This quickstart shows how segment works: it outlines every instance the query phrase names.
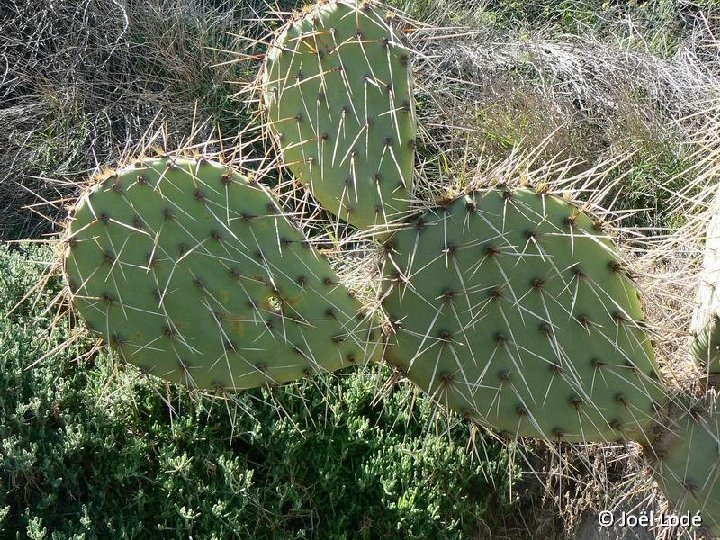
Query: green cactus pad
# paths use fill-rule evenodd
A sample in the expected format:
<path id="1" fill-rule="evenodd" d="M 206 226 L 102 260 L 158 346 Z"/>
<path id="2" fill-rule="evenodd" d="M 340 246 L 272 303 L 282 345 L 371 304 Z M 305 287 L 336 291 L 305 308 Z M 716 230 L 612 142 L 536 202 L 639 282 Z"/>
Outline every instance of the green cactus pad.
<path id="1" fill-rule="evenodd" d="M 707 372 L 711 374 L 716 374 L 720 373 L 720 331 L 719 318 L 715 313 L 710 319 L 706 326 L 695 336 L 691 345 L 691 352 L 692 356 L 700 365 L 704 366 Z"/>
<path id="2" fill-rule="evenodd" d="M 702 217 L 707 226 L 705 233 L 705 243 L 702 267 L 696 278 L 698 283 L 695 308 L 690 324 L 690 331 L 694 336 L 690 351 L 693 359 L 715 380 L 720 372 L 720 306 L 720 191 L 715 195 L 715 199 Z"/>
<path id="3" fill-rule="evenodd" d="M 692 407 L 671 405 L 668 417 L 659 422 L 652 445 L 646 452 L 652 463 L 653 476 L 667 498 L 673 502 L 677 513 L 699 516 L 702 520 L 702 526 L 714 537 L 720 537 L 720 415 L 715 407 L 698 402 Z"/>
<path id="4" fill-rule="evenodd" d="M 328 211 L 361 229 L 382 225 L 406 212 L 409 208 L 415 139 L 417 130 L 408 53 L 399 34 L 385 21 L 384 13 L 371 2 L 335 0 L 317 5 L 283 27 L 268 52 L 263 72 L 263 96 L 269 128 L 275 133 L 286 165 Z"/>
<path id="5" fill-rule="evenodd" d="M 140 161 L 110 175 L 81 196 L 67 230 L 64 270 L 72 302 L 90 329 L 102 335 L 124 358 L 150 374 L 203 389 L 241 389 L 294 380 L 318 371 L 332 371 L 374 355 L 371 324 L 362 314 L 361 306 L 338 281 L 328 262 L 281 213 L 267 190 L 226 167 L 204 160 L 161 158 Z"/>
<path id="6" fill-rule="evenodd" d="M 571 441 L 600 441 L 639 438 L 652 419 L 654 403 L 664 396 L 656 376 L 653 351 L 648 336 L 642 328 L 642 312 L 636 289 L 624 270 L 612 242 L 586 213 L 558 198 L 523 189 L 495 188 L 463 196 L 420 217 L 410 228 L 398 232 L 385 244 L 384 276 L 391 282 L 382 303 L 395 329 L 385 358 L 440 402 L 496 430 L 516 435 Z"/>

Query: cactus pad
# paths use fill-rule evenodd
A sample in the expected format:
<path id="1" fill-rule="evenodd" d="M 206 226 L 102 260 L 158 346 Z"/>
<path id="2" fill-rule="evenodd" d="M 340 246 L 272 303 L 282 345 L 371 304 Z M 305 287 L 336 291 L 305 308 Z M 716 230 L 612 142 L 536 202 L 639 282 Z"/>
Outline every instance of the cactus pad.
<path id="1" fill-rule="evenodd" d="M 709 319 L 706 325 L 694 338 L 691 345 L 691 352 L 692 356 L 700 365 L 704 366 L 707 372 L 711 374 L 716 374 L 720 373 L 720 326 L 718 323 L 720 319 L 717 314 L 713 314 Z"/>
<path id="2" fill-rule="evenodd" d="M 371 2 L 334 0 L 319 4 L 283 27 L 268 52 L 263 72 L 262 88 L 268 123 L 280 145 L 285 163 L 328 211 L 360 228 L 382 225 L 409 209 L 416 125 L 408 52 L 399 34 L 386 22 L 383 12 Z"/>
<path id="3" fill-rule="evenodd" d="M 160 158 L 139 161 L 106 177 L 82 196 L 67 229 L 64 271 L 73 304 L 90 329 L 102 335 L 127 361 L 161 378 L 204 389 L 241 389 L 294 380 L 317 371 L 331 371 L 372 356 L 371 323 L 363 317 L 360 304 L 341 286 L 329 264 L 280 211 L 267 190 L 226 167 L 202 159 Z"/>
<path id="4" fill-rule="evenodd" d="M 494 188 L 462 196 L 420 217 L 411 227 L 397 232 L 385 245 L 384 275 L 391 283 L 382 302 L 395 330 L 385 358 L 442 403 L 494 429 L 515 435 L 574 441 L 600 441 L 641 438 L 653 415 L 654 403 L 664 395 L 656 378 L 653 350 L 642 323 L 641 307 L 635 286 L 621 265 L 612 241 L 588 214 L 558 198 L 523 189 Z"/>
<path id="5" fill-rule="evenodd" d="M 653 476 L 668 499 L 675 503 L 675 511 L 692 516 L 698 515 L 702 520 L 702 527 L 707 528 L 713 537 L 720 536 L 720 415 L 712 404 L 697 403 L 693 406 L 670 404 L 668 417 L 659 422 L 652 445 L 648 450 L 649 457 L 653 463 Z"/>
<path id="6" fill-rule="evenodd" d="M 715 198 L 702 217 L 702 222 L 707 223 L 703 261 L 701 271 L 696 277 L 698 284 L 695 309 L 690 324 L 690 330 L 694 337 L 691 347 L 691 356 L 710 376 L 720 374 L 720 311 L 720 190 L 715 194 Z"/>

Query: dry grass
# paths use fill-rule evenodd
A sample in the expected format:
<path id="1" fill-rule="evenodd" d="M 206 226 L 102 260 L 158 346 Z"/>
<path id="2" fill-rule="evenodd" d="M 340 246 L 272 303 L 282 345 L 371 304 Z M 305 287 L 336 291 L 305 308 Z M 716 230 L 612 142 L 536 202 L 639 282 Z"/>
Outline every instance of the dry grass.
<path id="1" fill-rule="evenodd" d="M 0 19 L 0 73 L 0 120 L 3 126 L 0 147 L 0 239 L 34 237 L 53 230 L 48 226 L 60 216 L 52 211 L 49 222 L 23 209 L 25 205 L 76 194 L 75 182 L 135 149 L 143 134 L 153 127 L 164 126 L 164 144 L 172 148 L 188 137 L 193 128 L 206 137 L 218 127 L 230 134 L 246 121 L 246 111 L 231 98 L 237 88 L 229 82 L 246 77 L 248 66 L 243 63 L 225 63 L 234 57 L 226 51 L 239 48 L 235 34 L 251 33 L 256 10 L 264 8 L 262 1 L 245 2 L 190 0 L 156 1 L 129 4 L 110 0 L 57 1 L 4 2 Z"/>
<path id="2" fill-rule="evenodd" d="M 514 149 L 531 153 L 542 147 L 541 160 L 574 159 L 577 172 L 633 154 L 617 172 L 626 177 L 607 202 L 623 208 L 641 210 L 632 221 L 632 225 L 660 227 L 677 224 L 669 211 L 669 186 L 674 190 L 691 181 L 690 177 L 680 175 L 692 162 L 693 149 L 687 143 L 699 129 L 707 101 L 717 98 L 720 63 L 717 42 L 718 14 L 700 7 L 678 11 L 684 30 L 677 32 L 671 54 L 659 55 L 650 39 L 666 27 L 645 33 L 629 15 L 625 18 L 611 8 L 591 10 L 600 21 L 570 34 L 546 22 L 509 27 L 473 20 L 471 13 L 488 12 L 487 3 L 473 2 L 462 22 L 476 25 L 455 30 L 430 26 L 411 34 L 415 46 L 421 51 L 417 67 L 425 148 L 430 167 L 454 175 L 433 158 L 442 149 L 446 163 L 458 163 L 463 158 L 500 160 Z M 649 6 L 645 16 L 649 21 L 660 8 Z M 627 38 L 635 31 L 635 40 Z"/>

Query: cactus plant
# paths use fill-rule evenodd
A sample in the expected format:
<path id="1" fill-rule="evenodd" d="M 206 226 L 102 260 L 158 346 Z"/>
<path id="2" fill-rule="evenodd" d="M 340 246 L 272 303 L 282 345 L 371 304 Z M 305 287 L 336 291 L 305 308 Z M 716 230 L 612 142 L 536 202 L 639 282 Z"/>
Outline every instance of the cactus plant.
<path id="1" fill-rule="evenodd" d="M 239 389 L 290 381 L 317 371 L 331 371 L 375 355 L 372 324 L 364 317 L 361 304 L 350 296 L 325 259 L 286 218 L 266 189 L 227 167 L 203 159 L 163 158 L 142 160 L 108 174 L 80 198 L 66 232 L 64 270 L 73 305 L 86 321 L 89 328 L 101 334 L 127 361 L 168 380 L 204 389 Z"/>
<path id="2" fill-rule="evenodd" d="M 720 484 L 719 480 L 720 448 L 720 414 L 717 408 L 716 394 L 720 377 L 720 298 L 717 291 L 720 284 L 720 217 L 720 192 L 715 188 L 713 198 L 706 213 L 699 217 L 704 226 L 705 252 L 690 330 L 692 335 L 689 358 L 703 370 L 698 390 L 704 394 L 698 399 L 684 392 L 669 403 L 664 414 L 656 423 L 650 444 L 646 446 L 646 454 L 652 463 L 653 476 L 667 497 L 672 500 L 685 519 L 702 520 L 702 524 L 712 536 L 720 537 Z M 679 235 L 688 235 L 681 229 Z"/>
<path id="3" fill-rule="evenodd" d="M 659 380 L 651 338 L 645 327 L 639 293 L 604 225 L 578 206 L 539 190 L 501 186 L 466 192 L 418 216 L 384 243 L 384 276 L 388 283 L 382 301 L 394 331 L 388 339 L 385 359 L 443 405 L 491 429 L 511 436 L 570 442 L 634 441 L 641 444 L 655 480 L 685 519 L 684 524 L 716 537 L 720 534 L 720 472 L 720 416 L 711 398 L 700 403 L 685 390 L 677 396 Z M 715 317 L 693 341 L 696 352 L 703 337 L 716 335 Z M 711 384 L 717 384 L 716 364 L 708 363 Z M 703 306 L 715 314 L 718 300 Z"/>
<path id="4" fill-rule="evenodd" d="M 698 331 L 693 340 L 691 347 L 691 354 L 697 363 L 704 366 L 708 374 L 713 375 L 720 373 L 720 319 L 717 314 L 712 314 L 707 323 L 702 329 Z"/>
<path id="5" fill-rule="evenodd" d="M 409 209 L 416 125 L 408 52 L 400 35 L 385 20 L 382 11 L 369 1 L 334 0 L 321 3 L 288 22 L 270 46 L 262 74 L 262 91 L 268 126 L 275 135 L 287 166 L 327 210 L 359 228 L 382 226 L 404 214 Z"/>
<path id="6" fill-rule="evenodd" d="M 653 476 L 665 494 L 687 518 L 697 520 L 714 535 L 720 535 L 720 456 L 720 417 L 713 401 L 705 398 L 699 401 L 682 396 L 674 402 L 670 403 L 657 423 L 645 452 L 652 465 Z"/>
<path id="7" fill-rule="evenodd" d="M 703 367 L 709 376 L 720 374 L 720 308 L 720 211 L 720 191 L 712 203 L 709 210 L 710 217 L 705 234 L 705 251 L 703 265 L 703 271 L 698 288 L 697 299 L 697 304 L 690 327 L 691 332 L 694 336 L 691 346 L 691 354 L 694 360 Z"/>
<path id="8" fill-rule="evenodd" d="M 385 245 L 384 275 L 392 284 L 382 302 L 396 330 L 385 357 L 439 401 L 499 431 L 524 436 L 573 441 L 605 441 L 623 438 L 642 438 L 654 415 L 654 404 L 664 397 L 656 377 L 652 346 L 642 326 L 642 312 L 635 287 L 626 274 L 610 240 L 584 211 L 555 197 L 525 189 L 493 188 L 463 195 L 419 217 L 410 228 L 396 233 Z"/>
<path id="9" fill-rule="evenodd" d="M 391 323 L 382 357 L 443 404 L 492 429 L 515 436 L 574 442 L 639 441 L 654 460 L 654 474 L 666 493 L 682 507 L 711 514 L 705 523 L 717 534 L 720 496 L 716 484 L 719 436 L 716 413 L 678 405 L 661 385 L 637 290 L 603 225 L 578 206 L 538 189 L 498 187 L 467 191 L 420 214 L 411 214 L 414 141 L 417 130 L 407 47 L 373 1 L 323 0 L 285 24 L 271 44 L 260 77 L 266 122 L 289 168 L 327 211 L 362 229 L 394 231 L 383 243 L 385 289 L 381 304 Z M 339 282 L 331 267 L 282 213 L 266 189 L 219 164 L 182 158 L 144 160 L 108 175 L 82 197 L 66 233 L 65 272 L 73 303 L 90 328 L 103 335 L 126 359 L 152 374 L 200 388 L 245 388 L 290 381 L 320 370 L 332 371 L 356 361 L 378 359 L 381 353 L 373 320 Z M 700 361 L 716 362 L 717 326 L 713 319 L 698 331 L 693 353 Z"/>

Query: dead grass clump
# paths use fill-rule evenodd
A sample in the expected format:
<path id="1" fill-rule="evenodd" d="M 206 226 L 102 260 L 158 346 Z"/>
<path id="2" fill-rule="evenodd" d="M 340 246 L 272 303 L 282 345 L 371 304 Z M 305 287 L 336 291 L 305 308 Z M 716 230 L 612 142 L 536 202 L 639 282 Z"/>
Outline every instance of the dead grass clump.
<path id="1" fill-rule="evenodd" d="M 3 126 L 0 149 L 0 239 L 31 237 L 53 230 L 48 224 L 57 220 L 57 212 L 50 209 L 49 221 L 22 209 L 26 205 L 76 194 L 75 181 L 107 164 L 115 162 L 151 128 L 164 124 L 167 144 L 172 147 L 187 138 L 194 126 L 204 126 L 204 138 L 218 127 L 231 133 L 248 118 L 242 105 L 231 100 L 236 88 L 229 82 L 247 77 L 247 63 L 225 63 L 233 57 L 224 51 L 238 48 L 234 34 L 251 33 L 255 12 L 265 5 L 261 0 L 240 3 L 228 1 L 184 0 L 121 3 L 110 0 L 57 1 L 35 0 L 28 2 L 13 0 L 5 3 L 0 21 L 0 56 L 5 64 L 0 67 L 0 120 Z"/>
<path id="2" fill-rule="evenodd" d="M 671 206 L 669 191 L 691 181 L 679 174 L 689 166 L 693 150 L 686 140 L 697 131 L 705 102 L 719 96 L 720 56 L 717 44 L 717 17 L 708 9 L 684 10 L 673 23 L 659 7 L 648 6 L 647 28 L 637 27 L 634 41 L 629 38 L 635 19 L 628 18 L 623 25 L 621 14 L 597 8 L 595 23 L 574 28 L 574 34 L 563 33 L 558 21 L 516 28 L 499 27 L 497 21 L 461 29 L 425 27 L 413 34 L 413 44 L 422 51 L 417 64 L 426 145 L 455 153 L 446 159 L 450 163 L 501 159 L 512 151 L 535 152 L 542 146 L 541 160 L 572 159 L 578 172 L 631 154 L 617 173 L 624 178 L 606 202 L 618 208 L 639 210 L 630 225 L 661 228 L 678 224 L 678 216 L 668 211 Z M 677 23 L 673 52 L 660 51 L 645 31 L 667 31 Z M 480 2 L 467 12 L 498 13 Z"/>

